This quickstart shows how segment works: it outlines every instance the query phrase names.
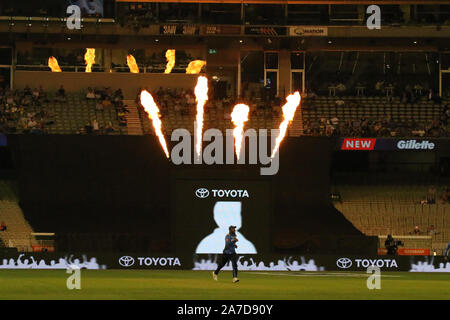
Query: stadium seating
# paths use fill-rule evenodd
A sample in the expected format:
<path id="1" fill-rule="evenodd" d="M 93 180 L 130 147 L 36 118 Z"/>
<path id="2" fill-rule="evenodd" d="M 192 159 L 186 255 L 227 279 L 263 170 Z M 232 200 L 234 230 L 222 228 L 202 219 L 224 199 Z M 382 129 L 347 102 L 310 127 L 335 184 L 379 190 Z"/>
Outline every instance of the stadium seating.
<path id="1" fill-rule="evenodd" d="M 329 120 L 334 117 L 338 118 L 341 124 L 346 122 L 360 119 L 363 117 L 372 120 L 386 119 L 388 117 L 394 122 L 406 124 L 410 121 L 415 121 L 417 130 L 425 130 L 426 126 L 434 120 L 438 120 L 442 114 L 444 105 L 449 104 L 450 100 L 448 98 L 443 100 L 441 104 L 434 103 L 423 98 L 415 104 L 407 103 L 409 104 L 402 103 L 398 97 L 394 97 L 389 101 L 384 97 L 356 97 L 352 96 L 336 97 L 328 97 L 321 96 L 311 99 L 305 98 L 302 104 L 302 117 L 304 126 L 319 122 L 323 118 Z M 342 106 L 336 106 L 336 100 L 342 100 L 346 103 Z M 447 126 L 447 133 L 450 132 L 450 126 Z"/>
<path id="2" fill-rule="evenodd" d="M 434 225 L 438 234 L 432 236 L 432 246 L 434 250 L 440 254 L 450 240 L 450 204 L 444 204 L 438 200 L 436 204 L 420 204 L 420 200 L 424 198 L 427 194 L 428 186 L 422 185 L 380 185 L 376 186 L 352 185 L 340 185 L 335 187 L 340 194 L 342 201 L 335 203 L 335 207 L 344 214 L 347 219 L 353 223 L 353 225 L 367 235 L 385 235 L 389 234 L 398 235 L 410 235 L 416 225 L 426 235 L 429 226 Z"/>
<path id="3" fill-rule="evenodd" d="M 33 231 L 30 225 L 25 219 L 22 211 L 18 203 L 18 199 L 14 190 L 14 184 L 9 181 L 0 180 L 0 221 L 4 221 L 8 230 L 0 232 L 0 239 L 6 247 L 14 247 L 18 249 L 18 251 L 25 252 L 32 251 L 32 245 L 35 244 L 35 239 L 30 235 Z"/>

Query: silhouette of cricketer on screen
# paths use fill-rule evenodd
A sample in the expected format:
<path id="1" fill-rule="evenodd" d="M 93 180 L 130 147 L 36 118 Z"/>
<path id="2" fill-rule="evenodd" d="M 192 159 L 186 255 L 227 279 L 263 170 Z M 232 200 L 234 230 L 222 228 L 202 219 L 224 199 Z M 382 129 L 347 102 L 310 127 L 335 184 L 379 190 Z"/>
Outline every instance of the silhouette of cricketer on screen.
<path id="1" fill-rule="evenodd" d="M 242 225 L 242 217 L 241 215 L 242 203 L 238 201 L 217 201 L 213 209 L 214 215 L 214 219 L 218 227 L 209 235 L 202 240 L 201 240 L 196 249 L 196 254 L 222 254 L 225 244 L 225 237 L 228 233 L 230 224 L 236 226 L 236 236 L 238 240 L 236 252 L 238 254 L 256 254 L 257 251 L 253 243 L 248 240 L 238 231 Z"/>

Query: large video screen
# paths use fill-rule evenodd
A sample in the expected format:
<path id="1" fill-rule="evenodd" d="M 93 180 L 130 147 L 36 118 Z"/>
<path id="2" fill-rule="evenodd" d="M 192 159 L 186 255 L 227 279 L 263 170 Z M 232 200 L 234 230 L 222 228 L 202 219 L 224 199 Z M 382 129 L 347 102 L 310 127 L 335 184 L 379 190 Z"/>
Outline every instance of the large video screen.
<path id="1" fill-rule="evenodd" d="M 80 7 L 83 16 L 103 16 L 104 14 L 104 10 L 103 1 L 105 0 L 66 0 L 68 6 L 72 5 L 76 5 Z"/>
<path id="2" fill-rule="evenodd" d="M 172 208 L 175 212 L 174 240 L 177 252 L 191 252 L 195 254 L 221 254 L 224 248 L 226 236 L 230 225 L 236 226 L 236 232 L 238 239 L 236 253 L 241 254 L 255 254 L 270 251 L 270 236 L 271 196 L 270 183 L 265 181 L 232 181 L 210 180 L 176 180 L 175 197 L 172 202 Z"/>

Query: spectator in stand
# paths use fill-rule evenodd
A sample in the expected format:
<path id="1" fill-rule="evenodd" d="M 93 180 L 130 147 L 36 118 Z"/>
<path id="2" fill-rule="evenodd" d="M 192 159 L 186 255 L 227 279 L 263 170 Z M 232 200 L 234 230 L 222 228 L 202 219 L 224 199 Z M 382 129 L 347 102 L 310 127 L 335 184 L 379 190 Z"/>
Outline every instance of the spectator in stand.
<path id="1" fill-rule="evenodd" d="M 434 93 L 432 89 L 429 89 L 429 91 L 427 95 L 427 100 L 429 101 L 433 101 L 435 103 L 440 104 L 441 102 L 440 97 Z"/>
<path id="2" fill-rule="evenodd" d="M 104 99 L 102 103 L 104 108 L 111 107 L 112 105 L 111 101 L 109 97 L 106 97 L 105 100 Z"/>
<path id="3" fill-rule="evenodd" d="M 43 85 L 40 85 L 39 90 L 39 97 L 45 102 L 49 102 L 47 98 L 47 94 L 44 90 L 42 86 Z"/>
<path id="4" fill-rule="evenodd" d="M 92 134 L 93 132 L 93 127 L 91 123 L 87 122 L 84 128 L 86 134 Z"/>
<path id="5" fill-rule="evenodd" d="M 39 104 L 40 95 L 39 90 L 36 88 L 34 88 L 32 92 L 32 96 L 33 104 L 35 105 L 39 105 L 40 103 Z"/>
<path id="6" fill-rule="evenodd" d="M 0 231 L 6 231 L 7 229 L 7 228 L 6 224 L 3 220 L 0 225 Z"/>
<path id="7" fill-rule="evenodd" d="M 103 112 L 104 111 L 104 107 L 102 102 L 100 101 L 99 100 L 96 104 L 96 110 L 99 111 Z"/>
<path id="8" fill-rule="evenodd" d="M 433 186 L 431 186 L 428 190 L 427 199 L 427 203 L 430 204 L 435 204 L 436 202 L 436 188 Z"/>
<path id="9" fill-rule="evenodd" d="M 450 203 L 450 197 L 449 193 L 450 191 L 448 186 L 445 186 L 443 191 L 442 200 L 444 204 Z"/>
<path id="10" fill-rule="evenodd" d="M 341 99 L 335 101 L 336 107 L 343 107 L 345 103 L 345 101 Z"/>
<path id="11" fill-rule="evenodd" d="M 99 125 L 96 119 L 95 118 L 92 122 L 92 125 L 93 131 L 96 135 L 97 134 L 99 133 Z"/>
<path id="12" fill-rule="evenodd" d="M 421 233 L 421 232 L 418 226 L 415 226 L 414 229 L 410 234 L 416 235 L 420 235 Z"/>
<path id="13" fill-rule="evenodd" d="M 66 93 L 64 88 L 62 84 L 57 92 L 55 99 L 55 101 L 62 102 L 66 102 L 67 98 L 66 97 Z"/>
<path id="14" fill-rule="evenodd" d="M 105 129 L 105 133 L 108 134 L 113 133 L 115 130 L 111 122 L 109 122 Z"/>
<path id="15" fill-rule="evenodd" d="M 435 225 L 430 225 L 427 231 L 428 235 L 433 236 L 437 235 L 438 234 L 440 233 L 438 232 L 437 232 L 434 226 Z"/>
<path id="16" fill-rule="evenodd" d="M 445 104 L 443 112 L 442 121 L 443 125 L 447 126 L 449 124 L 450 114 L 450 108 L 447 104 L 446 106 Z"/>
<path id="17" fill-rule="evenodd" d="M 90 86 L 87 90 L 86 99 L 91 100 L 97 99 L 96 98 L 95 93 L 93 89 Z"/>
<path id="18" fill-rule="evenodd" d="M 446 248 L 444 252 L 444 256 L 446 261 L 448 260 L 448 256 L 450 255 L 450 243 L 448 243 Z"/>

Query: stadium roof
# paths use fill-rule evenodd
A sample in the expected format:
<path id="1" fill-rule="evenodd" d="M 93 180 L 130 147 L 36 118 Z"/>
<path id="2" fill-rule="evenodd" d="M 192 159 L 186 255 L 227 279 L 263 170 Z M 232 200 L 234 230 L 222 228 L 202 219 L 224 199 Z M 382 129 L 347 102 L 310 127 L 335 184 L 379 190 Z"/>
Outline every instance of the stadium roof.
<path id="1" fill-rule="evenodd" d="M 164 2 L 171 3 L 213 3 L 217 4 L 226 3 L 236 3 L 259 4 L 347 4 L 345 5 L 354 4 L 365 4 L 388 5 L 398 4 L 408 5 L 419 4 L 426 5 L 439 4 L 446 5 L 444 4 L 450 5 L 450 0 L 379 0 L 375 1 L 371 0 L 330 0 L 326 1 L 322 0 L 218 0 L 220 1 L 214 0 L 115 0 L 118 2 L 151 2 L 160 3 Z"/>

